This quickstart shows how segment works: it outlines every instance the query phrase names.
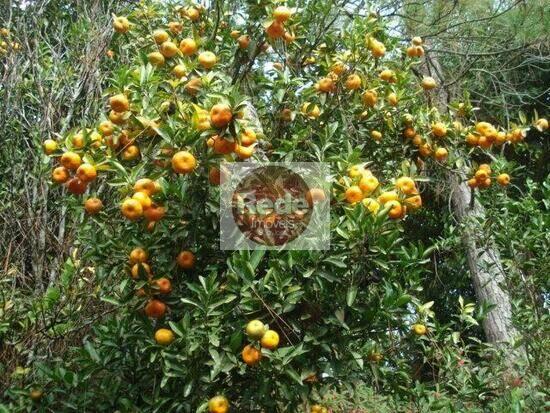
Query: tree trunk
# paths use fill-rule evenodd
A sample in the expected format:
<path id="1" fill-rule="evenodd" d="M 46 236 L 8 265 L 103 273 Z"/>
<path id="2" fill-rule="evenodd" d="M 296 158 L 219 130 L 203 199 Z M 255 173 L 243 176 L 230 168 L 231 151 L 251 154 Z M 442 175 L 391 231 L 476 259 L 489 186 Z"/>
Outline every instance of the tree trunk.
<path id="1" fill-rule="evenodd" d="M 495 306 L 488 313 L 483 323 L 483 327 L 487 341 L 496 344 L 507 342 L 514 338 L 518 334 L 511 322 L 512 317 L 510 296 L 501 286 L 505 279 L 505 274 L 497 248 L 492 237 L 483 231 L 482 224 L 485 219 L 485 208 L 472 197 L 472 192 L 464 180 L 466 171 L 458 176 L 450 172 L 447 179 L 451 192 L 453 211 L 463 227 L 462 239 L 466 254 L 468 267 L 476 295 L 478 303 L 487 303 Z M 431 43 L 429 39 L 425 44 L 427 51 L 425 60 L 420 67 L 421 75 L 433 76 L 439 87 L 435 90 L 427 93 L 426 97 L 430 105 L 436 107 L 442 114 L 448 112 L 448 105 L 452 98 L 452 90 L 445 86 L 445 75 L 437 56 L 429 53 Z M 413 28 L 407 25 L 407 32 L 413 34 Z"/>
<path id="2" fill-rule="evenodd" d="M 485 209 L 475 198 L 471 190 L 464 181 L 457 181 L 456 176 L 451 183 L 453 210 L 462 225 L 462 237 L 469 270 L 478 302 L 491 304 L 495 306 L 488 313 L 483 322 L 483 327 L 487 340 L 491 343 L 503 343 L 514 339 L 517 333 L 511 322 L 512 313 L 509 293 L 501 288 L 505 278 L 505 273 L 501 263 L 500 256 L 491 237 L 482 229 L 482 224 L 485 219 Z"/>

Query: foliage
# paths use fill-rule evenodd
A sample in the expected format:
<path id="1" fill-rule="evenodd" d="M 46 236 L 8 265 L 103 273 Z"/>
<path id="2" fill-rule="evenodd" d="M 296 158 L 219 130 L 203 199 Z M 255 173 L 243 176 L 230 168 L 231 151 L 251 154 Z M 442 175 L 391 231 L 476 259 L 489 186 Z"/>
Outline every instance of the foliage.
<path id="1" fill-rule="evenodd" d="M 272 2 L 214 2 L 212 9 L 197 8 L 198 18 L 178 4 L 146 1 L 128 9 L 129 32 L 115 34 L 108 58 L 102 58 L 102 73 L 109 76 L 103 98 L 107 108 L 98 120 L 81 107 L 76 116 L 83 120 L 52 123 L 58 147 L 50 153 L 56 167 L 61 153 L 76 152 L 97 170 L 99 177 L 88 184 L 83 198 L 52 184 L 75 220 L 78 235 L 59 275 L 32 304 L 2 297 L 3 311 L 10 316 L 0 324 L 0 333 L 16 348 L 19 338 L 14 329 L 28 329 L 39 313 L 49 314 L 43 328 L 49 337 L 78 336 L 62 358 L 32 363 L 30 369 L 13 369 L 3 408 L 9 411 L 30 411 L 38 402 L 44 411 L 206 411 L 209 397 L 225 394 L 234 411 L 303 411 L 316 402 L 335 411 L 417 411 L 537 411 L 543 404 L 544 361 L 547 345 L 542 334 L 545 318 L 539 296 L 545 285 L 547 237 L 539 228 L 546 223 L 548 187 L 527 183 L 530 198 L 520 201 L 514 189 L 492 188 L 475 193 L 490 207 L 488 229 L 494 229 L 510 275 L 509 286 L 517 301 L 517 323 L 533 342 L 529 347 L 531 365 L 512 365 L 506 350 L 483 344 L 479 324 L 487 310 L 483 302 L 476 306 L 464 271 L 459 236 L 446 209 L 447 174 L 465 174 L 491 158 L 492 175 L 511 171 L 514 184 L 520 175 L 505 159 L 506 151 L 522 151 L 523 133 L 539 134 L 523 117 L 508 128 L 495 128 L 495 144 L 485 148 L 467 145 L 464 139 L 480 125 L 468 100 L 453 104 L 451 114 L 438 113 L 429 103 L 437 93 L 422 89 L 415 73 L 422 60 L 405 56 L 406 45 L 390 34 L 376 16 L 361 16 L 358 8 L 342 14 L 333 2 L 305 2 L 284 27 L 293 39 L 266 39 L 265 29 L 272 23 Z M 239 161 L 235 154 L 217 155 L 208 144 L 214 133 L 242 143 L 241 131 L 252 127 L 259 138 L 252 159 L 330 162 L 334 178 L 331 217 L 332 243 L 330 251 L 219 251 L 218 188 L 208 177 L 221 160 Z M 151 33 L 173 21 L 183 22 L 183 33 L 170 32 L 172 38 L 194 37 L 201 51 L 213 51 L 219 60 L 212 71 L 200 66 L 195 55 L 167 58 L 163 66 L 153 66 L 149 54 L 157 49 Z M 241 350 L 250 340 L 243 332 L 248 321 L 259 318 L 279 333 L 282 342 L 277 350 L 262 349 L 263 360 L 255 367 L 241 361 Z M 127 220 L 121 213 L 121 202 L 133 195 L 139 178 L 150 178 L 159 185 L 149 194 L 156 205 L 167 209 L 161 220 Z M 125 94 L 130 106 L 113 135 L 105 131 L 110 97 Z M 382 184 L 365 197 L 369 202 L 347 203 L 346 191 L 367 175 L 367 168 Z M 214 104 L 228 103 L 235 118 L 227 127 L 201 126 Z M 191 152 L 199 163 L 190 174 L 179 174 L 171 168 L 172 155 L 181 149 Z M 138 246 L 148 251 L 153 279 L 138 264 L 136 277 L 130 277 L 129 253 Z M 164 318 L 150 319 L 142 311 L 152 297 L 160 298 L 170 308 Z M 385 206 L 382 195 L 398 189 L 399 205 L 409 205 L 409 212 L 393 215 L 395 202 Z M 197 259 L 194 268 L 181 269 L 175 258 L 181 250 L 191 250 Z M 166 347 L 154 341 L 155 333 L 160 327 L 172 330 L 176 339 Z M 93 197 L 101 198 L 104 208 L 97 214 L 84 213 L 84 201 Z M 152 280 L 169 276 L 173 286 L 170 295 L 160 295 Z M 406 193 L 396 182 L 402 176 L 414 178 L 414 193 Z M 245 48 L 238 47 L 231 30 L 249 34 L 251 41 Z M 379 101 L 374 108 L 365 103 L 364 91 L 376 89 Z M 346 88 L 346 78 L 354 72 L 360 76 L 361 89 Z M 529 273 L 531 294 L 512 288 Z M 425 207 L 416 211 L 409 198 L 419 190 Z M 44 396 L 36 403 L 26 397 L 32 388 L 44 389 Z M 395 71 L 395 82 L 379 78 L 382 68 Z M 432 125 L 440 123 L 447 129 L 445 136 L 437 139 Z M 321 82 L 330 78 L 336 89 L 320 93 Z M 411 333 L 412 324 L 426 325 L 428 335 Z M 193 78 L 201 79 L 197 94 L 186 87 Z M 433 158 L 436 148 L 448 149 L 448 158 Z M 420 142 L 402 136 L 412 126 Z M 131 160 L 127 148 L 136 145 L 140 155 Z M 171 72 L 176 63 L 184 67 L 185 77 Z M 339 76 L 333 68 L 338 62 L 348 68 Z M 387 51 L 384 56 L 375 56 L 382 43 Z M 369 210 L 372 201 L 382 204 L 379 210 Z M 382 133 L 382 141 L 372 138 L 373 130 Z M 59 72 L 50 77 L 59 82 Z M 98 98 L 90 92 L 90 103 Z"/>

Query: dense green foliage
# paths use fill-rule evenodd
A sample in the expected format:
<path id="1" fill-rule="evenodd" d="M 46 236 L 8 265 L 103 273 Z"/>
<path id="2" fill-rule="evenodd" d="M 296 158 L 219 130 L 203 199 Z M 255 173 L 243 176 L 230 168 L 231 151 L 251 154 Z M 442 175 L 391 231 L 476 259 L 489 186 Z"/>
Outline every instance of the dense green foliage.
<path id="1" fill-rule="evenodd" d="M 506 145 L 490 152 L 464 145 L 464 131 L 450 126 L 454 118 L 430 107 L 433 92 L 422 93 L 415 72 L 420 62 L 400 56 L 407 43 L 385 30 L 385 20 L 365 17 L 361 2 L 347 2 L 347 13 L 331 1 L 301 2 L 290 26 L 298 37 L 293 44 L 276 40 L 265 54 L 260 46 L 273 5 L 269 2 L 215 2 L 194 25 L 184 18 L 184 33 L 201 39 L 200 49 L 214 51 L 220 60 L 212 72 L 201 69 L 193 58 L 177 58 L 203 79 L 200 93 L 194 98 L 170 74 L 172 64 L 156 69 L 146 59 L 155 46 L 149 35 L 178 16 L 172 3 L 146 2 L 118 11 L 108 2 L 54 2 L 31 2 L 30 10 L 2 11 L 2 17 L 24 49 L 2 57 L 0 98 L 7 103 L 0 114 L 7 134 L 0 159 L 2 206 L 0 313 L 2 411 L 206 411 L 206 401 L 217 393 L 227 395 L 235 412 L 304 412 L 316 401 L 334 412 L 537 411 L 544 409 L 548 376 L 545 295 L 548 289 L 549 206 L 548 135 L 531 127 L 523 145 Z M 257 152 L 273 161 L 330 161 L 335 178 L 331 218 L 332 244 L 330 252 L 218 251 L 217 189 L 207 183 L 208 170 L 220 160 L 204 144 L 213 131 L 196 131 L 196 105 L 208 109 L 221 98 L 235 107 L 245 99 L 255 107 L 263 130 Z M 488 345 L 479 324 L 490 307 L 476 301 L 465 262 L 461 231 L 449 206 L 448 169 L 459 169 L 489 162 L 494 171 L 511 173 L 514 183 L 505 189 L 495 186 L 476 194 L 486 209 L 485 232 L 493 234 L 507 272 L 506 288 L 514 302 L 514 321 L 527 351 L 527 359 L 512 357 L 513 349 Z M 139 138 L 142 160 L 125 161 L 113 150 L 88 144 L 83 152 L 96 164 L 105 164 L 102 184 L 94 183 L 86 196 L 100 195 L 106 209 L 93 218 L 83 213 L 82 197 L 68 195 L 66 189 L 47 183 L 51 166 L 39 147 L 44 139 L 53 137 L 71 150 L 71 139 L 79 129 L 96 126 L 108 113 L 103 105 L 108 96 L 125 91 L 132 97 L 133 116 L 127 127 L 144 130 L 141 116 L 159 123 L 152 138 Z M 387 190 L 402 174 L 416 178 L 424 206 L 401 221 L 387 219 L 387 209 L 373 215 L 360 204 L 352 207 L 343 201 L 348 167 L 365 161 Z M 147 248 L 156 275 L 172 277 L 173 292 L 164 300 L 170 309 L 166 318 L 152 321 L 141 312 L 147 300 L 134 294 L 149 282 L 128 277 L 128 253 L 137 245 Z M 480 114 L 471 111 L 458 119 L 467 127 L 476 120 L 517 121 L 502 130 L 528 126 L 533 106 L 542 112 L 545 103 L 535 99 L 526 102 L 483 84 L 489 100 L 473 100 L 485 106 Z M 381 102 L 393 91 L 399 98 L 398 108 L 383 102 L 365 115 L 360 92 L 317 93 L 313 85 L 327 74 L 335 61 L 348 59 L 367 87 L 378 89 Z M 167 217 L 148 232 L 145 223 L 123 220 L 119 205 L 139 177 L 156 178 L 163 190 L 153 200 L 168 207 Z M 415 163 L 418 150 L 401 137 L 404 113 L 411 114 L 419 131 L 427 137 L 432 122 L 445 121 L 452 131 L 445 143 L 451 154 L 447 166 L 430 158 Z M 244 325 L 253 318 L 261 319 L 281 334 L 280 349 L 266 352 L 259 367 L 247 367 L 239 357 L 246 340 Z M 164 165 L 160 148 L 190 149 L 200 161 L 195 175 L 178 176 Z M 111 40 L 111 12 L 129 16 L 133 30 Z M 181 249 L 191 249 L 197 256 L 197 267 L 190 272 L 177 268 L 174 258 Z M 369 34 L 384 42 L 389 52 L 383 60 L 373 59 L 364 44 Z M 171 327 L 177 339 L 165 349 L 152 338 L 158 327 Z M 463 88 L 478 84 L 479 72 L 466 72 L 451 99 L 464 100 Z M 239 50 L 229 33 L 237 28 L 254 39 L 247 50 Z M 544 71 L 530 85 L 516 85 L 527 96 L 539 94 Z M 384 66 L 397 71 L 398 83 L 386 84 L 377 77 Z M 442 16 L 476 16 L 478 6 L 467 5 Z M 428 326 L 430 334 L 418 338 L 409 331 L 416 321 Z M 319 119 L 300 110 L 305 101 L 321 107 Z M 443 70 L 452 79 L 457 64 L 453 58 L 444 61 Z M 513 19 L 532 20 L 532 12 L 516 8 Z M 39 403 L 28 398 L 31 388 L 45 392 Z M 293 110 L 292 122 L 283 122 L 279 113 L 286 108 Z M 382 143 L 369 138 L 374 128 L 383 132 Z M 511 104 L 500 112 L 492 102 L 504 99 Z M 500 61 L 487 58 L 484 70 L 491 71 Z M 411 19 L 420 13 L 398 3 Z M 409 23 L 401 22 L 400 31 L 411 37 Z M 506 81 L 523 78 L 521 66 Z M 496 37 L 505 29 L 499 20 L 495 22 Z M 460 35 L 475 38 L 480 34 L 469 30 Z M 273 62 L 286 63 L 283 70 L 273 69 Z M 530 32 L 535 40 L 548 31 Z M 512 112 L 519 107 L 530 115 Z"/>

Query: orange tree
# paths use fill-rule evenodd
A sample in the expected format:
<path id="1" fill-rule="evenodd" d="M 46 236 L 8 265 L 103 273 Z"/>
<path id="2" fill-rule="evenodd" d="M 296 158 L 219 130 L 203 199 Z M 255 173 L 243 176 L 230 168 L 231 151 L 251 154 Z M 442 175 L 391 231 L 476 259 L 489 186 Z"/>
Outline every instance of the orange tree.
<path id="1" fill-rule="evenodd" d="M 32 397 L 52 409 L 70 408 L 135 411 L 306 411 L 344 411 L 345 402 L 330 398 L 332 389 L 364 384 L 389 397 L 388 409 L 463 407 L 463 402 L 476 405 L 478 393 L 490 387 L 490 377 L 472 378 L 473 372 L 455 371 L 477 348 L 468 333 L 476 324 L 474 306 L 460 299 L 451 323 L 439 324 L 433 301 L 424 303 L 422 287 L 433 247 L 403 235 L 403 224 L 422 213 L 423 191 L 429 191 L 435 177 L 465 174 L 472 191 L 511 183 L 503 162 L 479 164 L 468 156 L 491 153 L 492 148 L 521 143 L 528 129 L 524 122 L 507 131 L 485 122 L 475 122 L 468 100 L 451 105 L 449 113 L 441 113 L 432 106 L 438 86 L 434 78 L 418 76 L 424 53 L 422 38 L 413 38 L 403 42 L 390 36 L 377 16 L 334 11 L 343 5 L 316 1 L 299 8 L 263 1 L 216 2 L 208 9 L 197 5 L 147 1 L 138 3 L 124 16 L 113 16 L 114 37 L 105 61 L 111 75 L 105 93 L 105 111 L 99 120 L 44 141 L 44 151 L 53 159 L 52 184 L 66 186 L 67 202 L 76 213 L 85 213 L 78 244 L 83 262 L 91 263 L 99 296 L 116 312 L 97 325 L 70 368 L 45 369 L 47 377 L 63 384 Z M 333 180 L 331 193 L 317 195 L 331 198 L 331 249 L 327 251 L 219 251 L 219 205 L 220 161 L 239 162 L 247 160 L 329 162 Z M 476 382 L 479 391 L 459 392 L 463 382 Z M 546 119 L 536 120 L 540 132 L 548 128 Z M 461 400 L 445 399 L 442 394 L 460 394 Z"/>

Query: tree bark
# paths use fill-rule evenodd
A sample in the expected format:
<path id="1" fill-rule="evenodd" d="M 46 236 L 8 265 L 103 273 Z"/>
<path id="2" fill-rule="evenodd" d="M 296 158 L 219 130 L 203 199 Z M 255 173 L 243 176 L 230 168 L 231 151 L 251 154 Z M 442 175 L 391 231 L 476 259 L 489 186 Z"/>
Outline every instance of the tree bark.
<path id="1" fill-rule="evenodd" d="M 505 273 L 501 262 L 499 253 L 492 237 L 483 231 L 482 224 L 485 219 L 485 209 L 473 196 L 472 192 L 465 181 L 466 172 L 458 174 L 448 173 L 447 183 L 451 189 L 451 200 L 454 213 L 462 225 L 462 235 L 463 245 L 466 252 L 467 264 L 478 303 L 487 303 L 495 306 L 487 314 L 483 322 L 483 327 L 486 339 L 490 343 L 499 344 L 511 341 L 518 335 L 512 324 L 512 314 L 510 297 L 507 291 L 502 288 L 505 278 Z M 445 74 L 437 56 L 429 53 L 432 41 L 428 40 L 424 44 L 426 48 L 426 56 L 420 68 L 421 74 L 431 76 L 435 79 L 439 87 L 433 91 L 425 93 L 428 103 L 437 108 L 441 114 L 448 113 L 448 105 L 452 98 L 452 90 L 443 86 L 445 82 Z M 406 30 L 412 37 L 414 28 L 410 26 L 410 22 L 406 26 Z"/>
<path id="2" fill-rule="evenodd" d="M 489 311 L 483 322 L 483 328 L 488 342 L 498 344 L 508 342 L 516 337 L 517 333 L 511 322 L 512 314 L 509 294 L 501 287 L 505 280 L 505 273 L 501 263 L 500 256 L 491 236 L 483 231 L 482 224 L 485 218 L 485 209 L 475 198 L 474 194 L 464 181 L 458 181 L 455 177 L 452 183 L 452 200 L 453 210 L 462 225 L 462 237 L 466 255 L 467 263 L 478 302 L 491 304 L 495 306 Z"/>

